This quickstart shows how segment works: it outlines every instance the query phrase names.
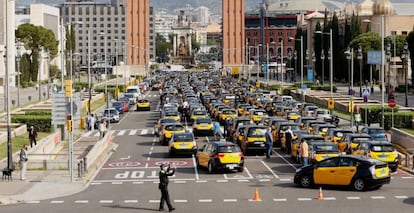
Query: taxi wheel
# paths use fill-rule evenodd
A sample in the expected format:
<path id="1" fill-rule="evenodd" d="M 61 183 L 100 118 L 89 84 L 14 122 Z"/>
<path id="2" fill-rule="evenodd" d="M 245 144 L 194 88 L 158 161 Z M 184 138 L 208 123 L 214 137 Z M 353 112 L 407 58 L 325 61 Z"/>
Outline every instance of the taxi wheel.
<path id="1" fill-rule="evenodd" d="M 236 170 L 239 172 L 243 172 L 244 171 L 244 167 L 240 167 Z"/>
<path id="2" fill-rule="evenodd" d="M 357 179 L 353 181 L 353 186 L 354 190 L 359 191 L 363 191 L 365 189 L 366 185 L 364 181 L 365 180 L 359 179 Z"/>
<path id="3" fill-rule="evenodd" d="M 214 170 L 213 166 L 211 162 L 209 162 L 208 165 L 208 173 L 211 174 L 215 171 Z"/>
<path id="4" fill-rule="evenodd" d="M 312 184 L 310 177 L 307 175 L 305 175 L 301 177 L 300 180 L 300 185 L 305 188 L 309 188 Z"/>

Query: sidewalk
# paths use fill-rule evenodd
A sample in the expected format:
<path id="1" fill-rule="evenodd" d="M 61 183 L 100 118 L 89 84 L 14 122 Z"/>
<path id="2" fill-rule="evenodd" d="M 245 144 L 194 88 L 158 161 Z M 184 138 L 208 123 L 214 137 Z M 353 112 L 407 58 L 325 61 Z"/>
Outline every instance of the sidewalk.
<path id="1" fill-rule="evenodd" d="M 105 160 L 116 146 L 115 144 L 111 143 L 109 147 L 104 151 L 94 163 L 90 170 L 85 173 L 80 177 L 78 175 L 78 168 L 77 164 L 101 138 L 94 136 L 97 131 L 96 130 L 91 135 L 90 132 L 85 132 L 79 139 L 74 142 L 73 149 L 73 157 L 74 161 L 73 170 L 73 182 L 71 182 L 71 178 L 68 170 L 61 170 L 57 169 L 51 170 L 28 170 L 26 174 L 26 180 L 20 180 L 20 170 L 18 169 L 13 172 L 13 181 L 3 180 L 0 183 L 0 204 L 9 204 L 27 202 L 35 202 L 46 199 L 71 195 L 80 192 L 87 188 L 92 178 L 96 171 L 94 168 L 98 168 Z M 56 148 L 55 155 L 56 156 L 55 161 L 64 162 L 68 161 L 68 148 Z M 0 161 L 0 168 L 6 167 L 7 159 Z M 30 168 L 30 164 L 31 154 L 27 154 L 29 159 L 28 164 Z M 37 154 L 41 153 L 32 153 L 32 159 Z M 19 154 L 15 152 L 13 156 L 18 155 Z M 14 157 L 14 161 L 17 161 L 16 157 Z M 37 146 L 42 142 L 40 140 Z"/>

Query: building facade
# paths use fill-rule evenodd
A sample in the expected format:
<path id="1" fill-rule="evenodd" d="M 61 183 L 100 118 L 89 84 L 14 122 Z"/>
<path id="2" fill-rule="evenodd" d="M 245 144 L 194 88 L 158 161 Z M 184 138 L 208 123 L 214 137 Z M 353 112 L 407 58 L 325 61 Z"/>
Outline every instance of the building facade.
<path id="1" fill-rule="evenodd" d="M 224 73 L 229 74 L 241 74 L 242 69 L 245 63 L 245 36 L 244 32 L 245 28 L 245 5 L 244 1 L 236 0 L 223 0 L 222 3 L 222 59 L 223 69 Z"/>
<path id="2" fill-rule="evenodd" d="M 134 0 L 127 0 L 126 23 L 127 27 L 126 30 L 127 52 L 127 64 L 135 65 L 144 66 L 148 65 L 149 60 L 148 56 L 149 48 L 149 24 L 150 14 L 149 0 L 142 0 L 138 1 Z"/>

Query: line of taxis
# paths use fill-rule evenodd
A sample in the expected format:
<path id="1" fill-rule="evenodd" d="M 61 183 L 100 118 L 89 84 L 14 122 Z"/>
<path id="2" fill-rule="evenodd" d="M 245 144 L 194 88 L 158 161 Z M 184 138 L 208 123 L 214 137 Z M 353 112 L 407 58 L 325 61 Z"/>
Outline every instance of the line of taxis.
<path id="1" fill-rule="evenodd" d="M 343 185 L 350 186 L 355 190 L 359 191 L 371 188 L 380 188 L 383 184 L 390 183 L 390 171 L 397 170 L 398 160 L 396 152 L 386 135 L 383 129 L 376 127 L 366 127 L 359 133 L 355 133 L 351 130 L 337 127 L 334 122 L 328 123 L 332 118 L 327 110 L 319 109 L 314 104 L 297 102 L 290 96 L 277 96 L 263 90 L 254 90 L 250 84 L 234 82 L 234 80 L 222 78 L 214 80 L 210 77 L 204 79 L 206 73 L 197 73 L 168 79 L 163 90 L 164 104 L 161 110 L 161 117 L 154 128 L 155 134 L 159 136 L 161 143 L 169 146 L 169 154 L 174 155 L 179 153 L 192 154 L 196 156 L 197 167 L 206 168 L 209 173 L 224 169 L 243 171 L 245 155 L 252 153 L 257 154 L 263 154 L 266 149 L 266 142 L 265 133 L 270 127 L 274 141 L 274 145 L 291 156 L 296 162 L 300 164 L 300 141 L 306 140 L 309 145 L 309 166 L 298 169 L 295 174 L 294 182 L 304 187 L 315 185 Z M 212 141 L 199 148 L 195 141 L 198 135 L 213 135 L 213 122 L 218 122 L 224 126 L 225 140 L 217 141 Z M 288 128 L 293 132 L 291 144 L 287 144 L 285 135 Z M 184 114 L 180 104 L 185 101 L 188 103 L 188 113 Z M 169 92 L 176 84 L 178 88 L 180 95 Z M 187 125 L 183 125 L 183 121 L 191 123 L 192 133 L 189 133 Z M 178 114 L 179 118 L 170 117 L 173 114 Z M 181 78 L 178 83 L 174 78 Z M 168 113 L 172 111 L 177 113 Z"/>

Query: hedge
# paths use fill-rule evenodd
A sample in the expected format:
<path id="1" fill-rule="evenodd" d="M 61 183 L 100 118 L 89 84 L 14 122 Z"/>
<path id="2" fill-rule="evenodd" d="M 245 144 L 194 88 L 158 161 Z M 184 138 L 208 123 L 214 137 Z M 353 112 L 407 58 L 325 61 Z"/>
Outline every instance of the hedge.
<path id="1" fill-rule="evenodd" d="M 314 84 L 314 82 L 312 81 L 304 81 L 303 84 L 307 85 L 308 88 L 311 88 Z M 295 82 L 294 85 L 296 88 L 301 88 L 301 84 L 303 83 L 300 82 Z"/>
<path id="2" fill-rule="evenodd" d="M 414 118 L 414 113 L 412 112 L 401 112 L 395 113 L 394 111 L 394 127 L 397 128 L 411 128 L 412 121 Z M 392 113 L 388 112 L 383 114 L 385 118 L 384 121 L 384 128 L 387 130 L 391 129 L 392 125 Z"/>
<path id="3" fill-rule="evenodd" d="M 371 110 L 371 114 L 372 118 L 371 123 L 380 123 L 381 121 L 381 116 L 382 110 L 381 106 L 372 106 L 364 107 L 366 106 L 362 106 L 360 107 L 361 113 L 361 117 L 362 121 L 365 121 L 365 109 Z M 384 110 L 385 114 L 389 112 L 391 115 L 392 110 L 390 107 L 386 106 L 384 106 Z M 396 107 L 394 109 L 394 113 L 398 113 L 399 109 L 400 108 Z M 384 122 L 385 124 L 385 121 Z"/>
<path id="4" fill-rule="evenodd" d="M 34 126 L 37 131 L 40 132 L 51 132 L 52 130 L 51 121 L 52 123 L 52 117 L 49 115 L 12 115 L 11 120 L 11 122 L 16 123 L 22 123 L 27 125 L 27 127 L 32 126 Z"/>
<path id="5" fill-rule="evenodd" d="M 310 88 L 313 90 L 318 90 L 327 91 L 331 91 L 331 86 L 329 85 L 312 85 Z M 333 86 L 332 88 L 333 92 L 336 92 L 337 90 L 336 86 Z"/>
<path id="6" fill-rule="evenodd" d="M 40 116 L 50 116 L 52 115 L 52 111 L 50 110 L 45 110 L 43 111 L 27 111 L 26 110 L 25 115 Z"/>
<path id="7" fill-rule="evenodd" d="M 400 85 L 399 85 L 395 88 L 396 92 L 405 93 L 406 87 L 406 85 L 404 84 Z M 408 88 L 409 92 L 411 88 L 411 90 L 413 89 L 413 85 L 408 85 Z"/>

